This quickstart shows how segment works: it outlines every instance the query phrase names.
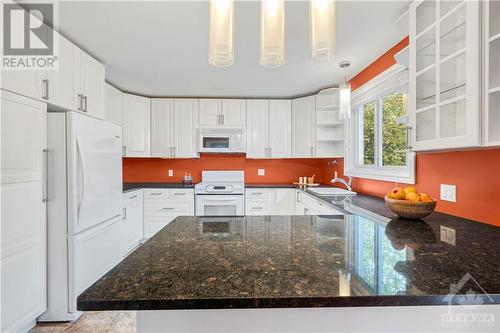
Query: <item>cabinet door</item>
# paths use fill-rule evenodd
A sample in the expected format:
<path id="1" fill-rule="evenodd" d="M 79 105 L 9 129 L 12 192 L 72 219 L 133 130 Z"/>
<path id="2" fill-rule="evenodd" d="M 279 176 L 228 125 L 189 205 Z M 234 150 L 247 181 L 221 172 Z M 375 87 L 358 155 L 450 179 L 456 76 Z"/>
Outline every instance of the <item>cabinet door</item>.
<path id="1" fill-rule="evenodd" d="M 82 51 L 80 56 L 81 76 L 81 92 L 84 96 L 84 112 L 101 119 L 104 119 L 104 95 L 105 73 L 105 69 L 103 65 Z"/>
<path id="2" fill-rule="evenodd" d="M 314 155 L 315 120 L 315 96 L 309 96 L 301 98 L 292 101 L 292 157 L 313 157 Z"/>
<path id="3" fill-rule="evenodd" d="M 123 120 L 123 94 L 121 91 L 106 83 L 105 86 L 105 120 L 120 126 L 122 126 Z"/>
<path id="4" fill-rule="evenodd" d="M 58 38 L 59 44 L 59 58 L 57 70 L 51 70 L 47 71 L 48 85 L 48 101 L 52 104 L 56 105 L 60 107 L 72 110 L 77 110 L 79 106 L 79 100 L 78 96 L 80 87 L 80 60 L 81 50 L 65 38 L 55 33 L 55 38 Z"/>
<path id="5" fill-rule="evenodd" d="M 271 100 L 269 103 L 269 144 L 271 157 L 276 158 L 287 158 L 291 157 L 291 100 Z"/>
<path id="6" fill-rule="evenodd" d="M 222 124 L 225 126 L 244 127 L 246 118 L 246 101 L 242 99 L 222 99 Z"/>
<path id="7" fill-rule="evenodd" d="M 123 136 L 124 156 L 129 157 L 149 157 L 150 153 L 150 101 L 148 98 L 127 94 L 123 94 Z"/>
<path id="8" fill-rule="evenodd" d="M 268 146 L 269 123 L 269 100 L 247 100 L 247 127 L 246 131 L 247 141 L 247 158 L 263 158 L 268 157 Z"/>
<path id="9" fill-rule="evenodd" d="M 44 202 L 46 186 L 46 162 L 43 151 L 46 147 L 46 104 L 41 102 L 2 90 L 0 114 L 1 121 L 0 138 L 1 163 L 0 174 L 1 221 L 0 264 L 2 294 L 0 308 L 2 321 L 0 331 L 5 332 L 17 332 L 31 323 L 46 309 L 46 206 Z"/>
<path id="10" fill-rule="evenodd" d="M 1 88 L 24 96 L 39 100 L 44 100 L 45 92 L 44 82 L 42 81 L 46 79 L 46 71 L 28 70 L 5 70 L 1 69 Z"/>
<path id="11" fill-rule="evenodd" d="M 174 137 L 174 99 L 151 99 L 151 157 L 173 157 Z"/>
<path id="12" fill-rule="evenodd" d="M 296 189 L 289 189 L 275 188 L 275 200 L 273 208 L 271 213 L 278 215 L 296 215 Z"/>
<path id="13" fill-rule="evenodd" d="M 139 245 L 143 237 L 144 232 L 143 213 L 143 201 L 142 190 L 138 190 L 140 191 L 129 192 L 123 195 L 131 198 L 129 202 L 124 208 L 124 213 L 123 217 L 124 221 L 124 245 L 125 243 L 124 254 L 126 255 L 138 245 Z"/>
<path id="14" fill-rule="evenodd" d="M 212 127 L 221 125 L 221 99 L 199 99 L 199 125 L 202 126 Z"/>
<path id="15" fill-rule="evenodd" d="M 198 99 L 175 99 L 174 102 L 175 109 L 174 116 L 174 157 L 179 158 L 184 158 L 197 157 L 196 132 L 196 125 L 198 122 Z"/>

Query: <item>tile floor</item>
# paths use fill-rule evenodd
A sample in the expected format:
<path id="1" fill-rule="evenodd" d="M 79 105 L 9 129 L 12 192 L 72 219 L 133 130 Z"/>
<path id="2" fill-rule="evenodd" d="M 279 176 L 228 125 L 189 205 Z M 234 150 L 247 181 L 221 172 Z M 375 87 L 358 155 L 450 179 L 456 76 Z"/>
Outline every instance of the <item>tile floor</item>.
<path id="1" fill-rule="evenodd" d="M 30 330 L 29 333 L 57 333 L 61 332 L 68 333 L 136 333 L 136 312 L 130 311 L 105 311 L 103 312 L 86 312 L 76 321 L 72 323 L 38 323 L 37 326 Z"/>

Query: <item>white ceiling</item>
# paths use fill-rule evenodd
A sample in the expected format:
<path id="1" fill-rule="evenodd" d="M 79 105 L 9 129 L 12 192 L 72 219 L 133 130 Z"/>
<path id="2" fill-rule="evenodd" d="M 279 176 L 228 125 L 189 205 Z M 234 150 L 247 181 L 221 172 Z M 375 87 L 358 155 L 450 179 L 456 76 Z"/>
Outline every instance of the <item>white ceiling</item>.
<path id="1" fill-rule="evenodd" d="M 235 64 L 228 68 L 219 68 L 208 64 L 208 13 L 209 3 L 205 1 L 112 1 L 108 2 L 96 1 L 78 2 L 71 1 L 59 3 L 59 31 L 106 65 L 106 80 L 124 91 L 150 96 L 289 97 L 305 95 L 342 82 L 345 74 L 338 66 L 338 61 L 345 60 L 353 61 L 348 75 L 353 76 L 409 33 L 405 25 L 394 25 L 395 20 L 408 8 L 408 1 L 338 1 L 337 6 L 337 60 L 330 64 L 315 64 L 310 61 L 309 52 L 308 1 L 287 1 L 286 6 L 286 53 L 285 64 L 279 68 L 270 69 L 259 66 L 260 1 L 236 1 L 234 16 Z"/>

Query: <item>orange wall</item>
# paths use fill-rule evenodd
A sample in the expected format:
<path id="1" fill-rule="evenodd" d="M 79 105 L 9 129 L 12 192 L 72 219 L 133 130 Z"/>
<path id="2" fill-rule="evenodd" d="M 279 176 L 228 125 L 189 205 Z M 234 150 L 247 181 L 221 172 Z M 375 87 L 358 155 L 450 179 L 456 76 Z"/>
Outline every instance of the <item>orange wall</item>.
<path id="1" fill-rule="evenodd" d="M 202 154 L 200 159 L 195 159 L 123 158 L 123 178 L 125 182 L 180 182 L 185 172 L 191 172 L 195 182 L 201 181 L 201 171 L 206 170 L 245 170 L 245 182 L 292 182 L 297 181 L 299 176 L 309 176 L 316 175 L 316 181 L 321 182 L 322 170 L 327 165 L 328 159 L 276 159 L 270 160 L 246 159 L 244 154 L 225 155 L 219 154 Z M 257 170 L 261 168 L 265 169 L 265 176 L 257 176 Z M 168 177 L 168 171 L 171 168 L 174 172 L 174 177 Z"/>
<path id="2" fill-rule="evenodd" d="M 446 213 L 495 225 L 500 226 L 500 149 L 480 149 L 476 150 L 432 153 L 418 153 L 416 159 L 416 186 L 419 191 L 428 193 L 438 201 L 437 210 Z M 358 74 L 352 78 L 351 83 L 353 90 L 359 87 L 391 66 L 395 63 L 394 54 L 409 44 L 408 36 Z M 357 178 L 353 182 L 355 191 L 381 197 L 397 184 L 388 182 Z M 457 186 L 456 203 L 439 200 L 440 184 L 453 184 Z M 322 177 L 326 178 L 335 171 L 343 175 L 343 161 L 337 166 L 328 166 L 324 168 Z"/>

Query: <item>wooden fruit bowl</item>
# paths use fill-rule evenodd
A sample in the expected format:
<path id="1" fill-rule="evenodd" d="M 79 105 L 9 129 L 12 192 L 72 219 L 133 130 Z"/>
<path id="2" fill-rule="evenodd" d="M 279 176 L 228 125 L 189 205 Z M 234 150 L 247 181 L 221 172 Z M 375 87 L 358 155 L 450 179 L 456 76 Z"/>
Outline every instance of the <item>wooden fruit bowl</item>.
<path id="1" fill-rule="evenodd" d="M 392 199 L 385 196 L 385 202 L 388 208 L 399 217 L 410 219 L 420 219 L 425 217 L 432 213 L 435 209 L 437 202 L 434 200 L 430 202 L 414 201 Z"/>

